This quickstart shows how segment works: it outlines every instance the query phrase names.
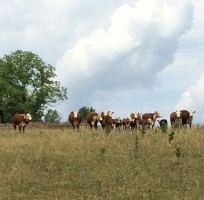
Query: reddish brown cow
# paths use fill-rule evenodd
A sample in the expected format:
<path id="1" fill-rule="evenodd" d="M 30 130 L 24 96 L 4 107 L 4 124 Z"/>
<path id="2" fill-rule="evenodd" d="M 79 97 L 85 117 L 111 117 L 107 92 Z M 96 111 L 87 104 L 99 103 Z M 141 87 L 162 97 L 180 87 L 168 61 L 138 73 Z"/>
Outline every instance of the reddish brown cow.
<path id="1" fill-rule="evenodd" d="M 100 120 L 101 125 L 103 129 L 108 126 L 112 127 L 113 123 L 112 118 L 112 114 L 115 112 L 109 111 L 105 112 L 107 111 L 102 111 L 100 114 L 102 118 L 102 120 Z"/>
<path id="2" fill-rule="evenodd" d="M 89 125 L 92 131 L 93 126 L 94 127 L 96 131 L 97 129 L 98 120 L 99 121 L 103 120 L 102 119 L 101 115 L 95 112 L 89 112 L 87 116 L 87 122 Z"/>
<path id="3" fill-rule="evenodd" d="M 146 113 L 142 115 L 142 119 L 151 119 L 152 121 L 152 125 L 151 123 L 152 126 L 152 130 L 155 124 L 156 119 L 162 117 L 160 113 L 157 111 L 153 112 L 155 113 Z"/>
<path id="4" fill-rule="evenodd" d="M 178 126 L 179 127 L 180 127 L 182 123 L 181 116 L 181 112 L 179 111 L 175 111 L 177 112 L 172 112 L 170 115 L 170 122 L 172 127 Z"/>
<path id="5" fill-rule="evenodd" d="M 123 130 L 130 130 L 130 119 L 128 116 L 127 118 L 123 118 L 122 121 Z"/>
<path id="6" fill-rule="evenodd" d="M 148 118 L 149 119 L 139 119 L 138 122 L 140 126 L 149 128 L 150 130 L 150 126 L 151 126 L 153 122 L 152 119 Z"/>
<path id="7" fill-rule="evenodd" d="M 191 128 L 193 117 L 193 113 L 194 115 L 195 111 L 191 112 L 186 110 L 181 110 L 180 113 L 181 111 L 181 115 L 182 125 L 187 125 L 188 123 L 190 128 Z"/>
<path id="8" fill-rule="evenodd" d="M 19 113 L 15 114 L 14 115 L 12 120 L 14 125 L 14 130 L 16 130 L 17 125 L 19 128 L 19 132 L 21 132 L 22 127 L 23 129 L 23 133 L 25 132 L 25 128 L 26 124 L 28 124 L 32 119 L 31 115 L 29 113 L 27 114 L 17 114 Z"/>
<path id="9" fill-rule="evenodd" d="M 141 115 L 143 114 L 135 112 L 133 113 L 131 113 L 130 116 L 130 124 L 131 130 L 137 129 L 138 125 L 138 120 L 141 119 Z"/>
<path id="10" fill-rule="evenodd" d="M 76 127 L 79 131 L 80 124 L 82 121 L 82 117 L 80 112 L 74 112 L 72 111 L 69 115 L 69 121 L 71 124 L 73 128 L 74 131 L 75 129 Z"/>

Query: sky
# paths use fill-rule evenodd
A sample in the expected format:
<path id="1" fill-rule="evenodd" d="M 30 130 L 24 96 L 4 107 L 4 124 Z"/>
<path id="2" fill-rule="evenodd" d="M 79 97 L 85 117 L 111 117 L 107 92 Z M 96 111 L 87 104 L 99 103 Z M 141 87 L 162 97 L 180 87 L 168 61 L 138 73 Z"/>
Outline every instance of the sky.
<path id="1" fill-rule="evenodd" d="M 68 92 L 68 101 L 58 102 L 56 106 L 52 108 L 58 111 L 63 121 L 67 121 L 69 112 L 79 110 L 82 106 L 92 107 L 98 112 L 110 110 L 114 112 L 113 117 L 128 117 L 133 111 L 142 113 L 159 111 L 163 117 L 169 120 L 170 113 L 177 110 L 185 109 L 196 112 L 194 116 L 194 123 L 204 123 L 204 117 L 204 28 L 204 0 L 198 0 L 99 0 L 37 0 L 33 1 L 23 0 L 0 0 L 0 58 L 17 50 L 30 51 L 36 54 L 49 64 L 56 68 L 57 79 Z"/>

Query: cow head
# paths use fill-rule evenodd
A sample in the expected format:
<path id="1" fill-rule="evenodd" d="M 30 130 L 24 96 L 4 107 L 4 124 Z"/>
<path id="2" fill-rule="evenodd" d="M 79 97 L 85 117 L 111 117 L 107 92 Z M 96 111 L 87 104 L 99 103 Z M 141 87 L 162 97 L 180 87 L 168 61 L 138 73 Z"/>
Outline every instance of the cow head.
<path id="1" fill-rule="evenodd" d="M 142 113 L 134 112 L 135 113 L 131 113 L 130 116 L 131 118 L 136 120 L 141 119 Z"/>
<path id="2" fill-rule="evenodd" d="M 107 112 L 107 116 L 112 117 L 112 114 L 115 112 L 109 111 Z"/>
<path id="3" fill-rule="evenodd" d="M 158 111 L 155 111 L 154 115 L 153 113 L 153 118 L 154 124 L 157 118 L 161 118 L 162 116 Z"/>
<path id="4" fill-rule="evenodd" d="M 157 111 L 155 111 L 155 117 L 157 118 L 161 118 L 163 116 Z"/>
<path id="5" fill-rule="evenodd" d="M 31 115 L 32 114 L 28 113 L 26 115 L 26 120 L 31 121 L 32 119 Z"/>
<path id="6" fill-rule="evenodd" d="M 78 112 L 73 112 L 74 118 L 76 119 L 78 115 Z"/>
<path id="7" fill-rule="evenodd" d="M 154 123 L 152 119 L 150 118 L 148 118 L 147 121 L 149 124 L 153 125 Z"/>
<path id="8" fill-rule="evenodd" d="M 192 117 L 195 112 L 196 111 L 189 111 L 189 116 Z"/>
<path id="9" fill-rule="evenodd" d="M 176 114 L 176 118 L 180 119 L 181 117 L 181 111 L 176 111 L 175 114 Z"/>
<path id="10" fill-rule="evenodd" d="M 25 114 L 26 125 L 27 123 L 28 125 L 28 121 L 29 123 L 32 119 L 31 115 L 32 114 L 29 113 Z"/>
<path id="11" fill-rule="evenodd" d="M 194 111 L 188 111 L 189 113 L 189 118 L 187 123 L 191 124 L 193 119 L 193 114 L 196 112 Z"/>

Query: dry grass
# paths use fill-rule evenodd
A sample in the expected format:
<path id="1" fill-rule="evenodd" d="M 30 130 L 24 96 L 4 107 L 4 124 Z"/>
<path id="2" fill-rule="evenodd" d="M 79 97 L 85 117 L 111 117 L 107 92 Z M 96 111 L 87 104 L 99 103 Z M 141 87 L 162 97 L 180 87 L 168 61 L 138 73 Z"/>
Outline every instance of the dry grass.
<path id="1" fill-rule="evenodd" d="M 50 199 L 102 199 L 112 200 L 159 199 L 172 200 L 176 199 L 195 200 L 204 199 L 204 127 L 193 127 L 193 130 L 185 129 L 175 133 L 173 143 L 170 147 L 168 143 L 170 128 L 166 134 L 162 134 L 159 130 L 152 132 L 148 131 L 144 136 L 141 132 L 119 132 L 115 130 L 111 131 L 108 135 L 101 130 L 94 132 L 84 129 L 79 132 L 74 132 L 70 129 L 57 129 L 53 130 L 43 129 L 26 129 L 26 134 L 22 134 L 16 133 L 12 130 L 2 130 L 0 136 L 0 199 Z M 180 152 L 180 156 L 175 151 L 177 147 Z"/>

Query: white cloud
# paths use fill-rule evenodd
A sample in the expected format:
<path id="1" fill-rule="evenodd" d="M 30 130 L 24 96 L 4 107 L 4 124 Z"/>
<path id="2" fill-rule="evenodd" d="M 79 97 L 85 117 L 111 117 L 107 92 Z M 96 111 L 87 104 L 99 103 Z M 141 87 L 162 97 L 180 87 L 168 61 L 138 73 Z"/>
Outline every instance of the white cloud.
<path id="1" fill-rule="evenodd" d="M 204 119 L 204 106 L 203 102 L 204 96 L 203 90 L 204 92 L 204 72 L 197 81 L 184 92 L 183 93 L 179 102 L 176 106 L 176 109 L 187 109 L 192 111 L 195 110 L 196 112 L 197 118 L 200 115 L 202 122 Z"/>
<path id="2" fill-rule="evenodd" d="M 67 51 L 57 64 L 59 77 L 63 84 L 67 86 L 69 90 L 71 106 L 75 107 L 97 101 L 97 98 L 103 101 L 102 98 L 107 99 L 108 95 L 114 97 L 114 93 L 134 90 L 137 88 L 152 88 L 155 83 L 156 75 L 161 71 L 169 64 L 173 62 L 175 53 L 177 49 L 179 38 L 191 27 L 192 15 L 192 6 L 189 1 L 183 0 L 173 4 L 169 1 L 164 1 L 158 0 L 147 4 L 146 0 L 141 0 L 132 5 L 124 5 L 115 10 L 111 17 L 111 22 L 109 28 L 99 28 L 92 32 L 89 36 L 81 38 L 77 41 L 73 48 Z"/>

